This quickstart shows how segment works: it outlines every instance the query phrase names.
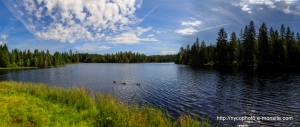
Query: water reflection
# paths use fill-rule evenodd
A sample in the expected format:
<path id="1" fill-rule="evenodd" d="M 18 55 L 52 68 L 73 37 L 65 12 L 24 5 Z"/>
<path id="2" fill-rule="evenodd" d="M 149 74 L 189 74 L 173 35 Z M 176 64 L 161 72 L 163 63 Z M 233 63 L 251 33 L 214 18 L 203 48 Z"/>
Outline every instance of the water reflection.
<path id="1" fill-rule="evenodd" d="M 119 99 L 129 103 L 138 103 L 142 105 L 148 103 L 166 110 L 174 119 L 184 113 L 198 115 L 199 117 L 206 116 L 213 120 L 229 126 L 249 125 L 250 126 L 299 126 L 300 122 L 299 118 L 300 114 L 300 72 L 295 69 L 284 69 L 248 68 L 244 69 L 233 67 L 234 68 L 222 67 L 216 68 L 178 65 L 172 63 L 162 64 L 72 64 L 59 68 L 15 70 L 0 71 L 0 79 L 21 81 L 40 82 L 63 87 L 82 86 L 86 88 L 97 92 L 114 94 Z M 216 116 L 282 116 L 294 117 L 294 121 L 218 121 Z M 122 85 L 121 82 L 126 82 L 126 85 Z M 137 86 L 136 83 L 141 83 L 141 86 Z M 115 85 L 113 81 L 117 82 Z"/>

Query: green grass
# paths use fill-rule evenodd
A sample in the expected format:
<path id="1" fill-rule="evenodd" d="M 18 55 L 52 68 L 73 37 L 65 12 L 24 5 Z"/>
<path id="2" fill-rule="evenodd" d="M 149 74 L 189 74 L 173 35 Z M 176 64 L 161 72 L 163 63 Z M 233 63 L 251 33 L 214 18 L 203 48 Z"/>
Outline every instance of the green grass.
<path id="1" fill-rule="evenodd" d="M 9 82 L 5 81 L 0 83 L 0 126 L 27 126 L 31 127 L 36 126 L 81 126 L 114 127 L 166 127 L 175 127 L 179 126 L 186 127 L 210 126 L 206 120 L 199 122 L 196 117 L 192 117 L 188 115 L 182 115 L 178 120 L 174 121 L 163 112 L 161 110 L 148 106 L 128 105 L 116 100 L 114 96 L 99 94 L 92 95 L 88 91 L 83 88 L 78 88 L 74 87 L 70 89 L 66 89 L 55 87 L 50 87 L 44 84 L 37 84 L 18 82 Z"/>

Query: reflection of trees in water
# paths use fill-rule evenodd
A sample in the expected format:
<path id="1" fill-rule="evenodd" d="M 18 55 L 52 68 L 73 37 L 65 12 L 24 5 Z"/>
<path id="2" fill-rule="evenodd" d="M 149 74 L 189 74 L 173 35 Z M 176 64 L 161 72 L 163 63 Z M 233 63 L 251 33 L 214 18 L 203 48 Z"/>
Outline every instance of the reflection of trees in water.
<path id="1" fill-rule="evenodd" d="M 7 79 L 7 77 L 8 71 L 0 71 L 0 81 L 8 80 Z"/>

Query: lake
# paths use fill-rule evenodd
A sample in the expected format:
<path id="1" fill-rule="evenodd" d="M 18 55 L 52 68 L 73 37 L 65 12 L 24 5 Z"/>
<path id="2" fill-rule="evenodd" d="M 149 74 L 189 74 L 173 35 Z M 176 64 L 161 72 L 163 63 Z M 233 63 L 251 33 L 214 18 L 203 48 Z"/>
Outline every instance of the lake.
<path id="1" fill-rule="evenodd" d="M 153 63 L 131 64 L 83 63 L 81 64 L 69 64 L 64 67 L 54 68 L 11 70 L 0 70 L 0 80 L 8 80 L 30 82 L 39 82 L 54 86 L 69 88 L 73 86 L 85 87 L 87 89 L 102 93 L 114 94 L 119 99 L 128 103 L 138 103 L 142 105 L 149 103 L 168 112 L 172 118 L 176 118 L 183 114 L 189 114 L 196 115 L 202 118 L 203 116 L 208 117 L 212 120 L 228 126 L 239 126 L 243 125 L 254 126 L 300 126 L 300 71 L 296 69 L 284 69 L 278 70 L 271 69 L 265 70 L 254 68 L 250 68 L 241 70 L 236 68 L 227 68 L 195 67 L 184 65 L 179 65 L 172 63 Z M 224 120 L 220 120 L 220 116 L 225 117 L 239 117 L 243 116 L 250 117 L 260 117 L 293 118 L 293 120 L 256 120 L 246 120 L 242 121 Z M 126 81 L 126 86 L 121 83 Z M 140 86 L 135 85 L 140 82 Z M 116 84 L 112 83 L 116 80 Z"/>

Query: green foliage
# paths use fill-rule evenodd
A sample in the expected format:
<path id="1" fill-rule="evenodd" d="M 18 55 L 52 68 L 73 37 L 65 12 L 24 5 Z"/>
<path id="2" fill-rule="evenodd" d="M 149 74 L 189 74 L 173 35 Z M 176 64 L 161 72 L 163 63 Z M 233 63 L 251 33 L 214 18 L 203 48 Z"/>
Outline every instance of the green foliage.
<path id="1" fill-rule="evenodd" d="M 227 34 L 225 30 L 223 29 L 225 28 L 221 28 L 218 34 L 217 42 L 216 45 L 217 51 L 217 55 L 218 61 L 216 61 L 220 64 L 228 64 L 229 62 L 229 49 L 228 51 L 229 45 L 227 41 Z"/>
<path id="2" fill-rule="evenodd" d="M 230 36 L 230 40 L 227 42 L 227 34 L 223 27 L 218 33 L 216 45 L 205 46 L 204 40 L 199 49 L 198 37 L 190 50 L 188 44 L 185 50 L 182 46 L 176 57 L 176 63 L 181 64 L 190 64 L 211 65 L 215 64 L 220 65 L 225 65 L 238 66 L 242 65 L 247 66 L 300 66 L 300 35 L 297 31 L 296 37 L 294 32 L 290 30 L 290 27 L 285 28 L 284 25 L 281 26 L 280 33 L 272 28 L 268 29 L 265 23 L 262 24 L 258 32 L 258 36 L 256 33 L 253 20 L 250 24 L 245 26 L 244 30 L 241 30 L 238 39 L 234 31 Z"/>
<path id="3" fill-rule="evenodd" d="M 19 66 L 28 67 L 38 67 L 43 68 L 47 67 L 60 66 L 64 65 L 68 63 L 76 63 L 80 62 L 91 63 L 135 63 L 156 62 L 154 63 L 161 62 L 174 62 L 176 58 L 176 55 L 153 55 L 147 56 L 144 54 L 136 53 L 129 51 L 128 53 L 127 51 L 123 52 L 119 52 L 115 54 L 102 54 L 104 55 L 98 54 L 78 53 L 74 53 L 70 49 L 69 53 L 65 52 L 61 53 L 56 51 L 52 56 L 49 51 L 48 49 L 46 52 L 37 50 L 36 48 L 33 53 L 29 50 L 21 51 L 17 49 L 14 49 L 9 53 L 6 45 L 2 46 L 0 44 L 0 67 L 5 67 L 5 68 L 10 66 L 10 64 Z"/>
<path id="4" fill-rule="evenodd" d="M 182 115 L 178 120 L 174 121 L 166 114 L 160 110 L 150 106 L 128 105 L 116 100 L 113 96 L 109 95 L 96 94 L 95 97 L 83 88 L 78 88 L 64 89 L 56 87 L 50 87 L 43 84 L 36 84 L 16 82 L 0 82 L 0 122 L 2 126 L 87 126 L 106 127 L 113 126 L 120 127 L 118 126 L 137 127 L 151 126 L 160 127 L 177 127 L 175 126 L 190 127 L 209 126 L 208 121 L 204 120 L 199 122 L 197 118 L 186 115 Z"/>
<path id="5" fill-rule="evenodd" d="M 8 67 L 10 64 L 10 58 L 9 60 L 10 56 L 10 53 L 9 55 L 8 49 L 6 45 L 6 44 L 2 47 L 1 45 L 0 48 L 0 66 L 3 67 Z"/>
<path id="6" fill-rule="evenodd" d="M 80 62 L 91 63 L 144 63 L 149 62 L 153 63 L 162 62 L 174 62 L 176 56 L 174 55 L 153 55 L 147 56 L 144 54 L 136 53 L 132 53 L 130 50 L 129 52 L 125 51 L 126 52 L 118 52 L 115 54 L 106 54 L 102 55 L 98 54 L 87 54 L 89 53 L 81 54 L 83 53 L 78 54 L 79 63 Z M 77 57 L 76 55 L 75 57 Z"/>

